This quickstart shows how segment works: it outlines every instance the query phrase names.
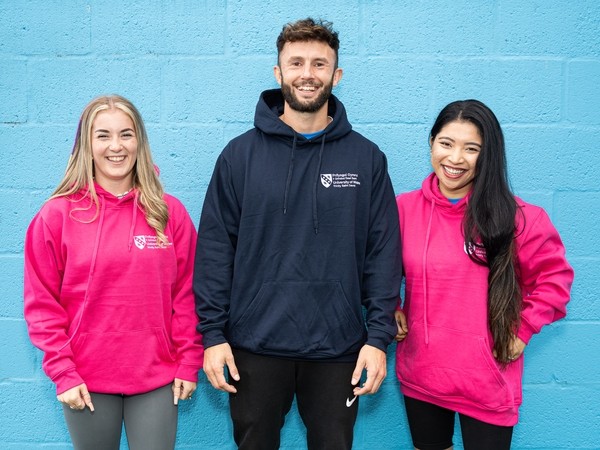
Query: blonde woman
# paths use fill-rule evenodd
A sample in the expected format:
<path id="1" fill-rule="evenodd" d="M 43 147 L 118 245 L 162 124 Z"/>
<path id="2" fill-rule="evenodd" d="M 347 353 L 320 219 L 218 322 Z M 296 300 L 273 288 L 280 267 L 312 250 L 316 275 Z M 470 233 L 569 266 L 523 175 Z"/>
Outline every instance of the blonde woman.
<path id="1" fill-rule="evenodd" d="M 201 337 L 196 330 L 197 319 L 192 291 L 192 277 L 196 231 L 186 209 L 176 198 L 164 193 L 155 168 L 141 115 L 130 101 L 116 94 L 93 99 L 83 111 L 64 178 L 30 224 L 25 240 L 24 311 L 32 343 L 44 352 L 43 370 L 56 385 L 58 399 L 61 403 L 75 449 L 118 449 L 124 422 L 130 448 L 157 449 L 175 448 L 178 400 L 192 398 L 203 356 Z"/>

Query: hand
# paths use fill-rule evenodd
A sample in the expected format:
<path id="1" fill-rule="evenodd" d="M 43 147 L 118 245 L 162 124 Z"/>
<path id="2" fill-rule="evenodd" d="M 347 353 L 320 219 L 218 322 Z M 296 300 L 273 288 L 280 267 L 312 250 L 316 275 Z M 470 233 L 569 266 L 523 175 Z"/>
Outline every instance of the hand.
<path id="1" fill-rule="evenodd" d="M 204 360 L 203 369 L 206 374 L 209 381 L 214 388 L 220 390 L 231 393 L 237 393 L 236 387 L 227 383 L 224 373 L 224 366 L 227 365 L 230 374 L 234 380 L 239 381 L 239 373 L 234 360 L 230 345 L 226 343 L 221 344 L 205 348 L 204 353 Z"/>
<path id="2" fill-rule="evenodd" d="M 509 358 L 511 362 L 519 358 L 522 354 L 527 344 L 518 337 L 514 335 L 512 341 L 511 345 L 511 349 Z"/>
<path id="3" fill-rule="evenodd" d="M 407 335 L 408 331 L 408 327 L 406 317 L 402 311 L 398 310 L 395 313 L 395 318 L 398 329 L 397 334 L 394 339 L 399 342 L 405 339 Z"/>
<path id="4" fill-rule="evenodd" d="M 373 394 L 377 392 L 386 376 L 386 353 L 373 346 L 365 345 L 360 350 L 356 366 L 352 376 L 351 384 L 356 386 L 353 391 L 354 395 L 358 396 L 366 394 Z M 358 384 L 364 368 L 367 372 L 367 377 L 365 382 L 361 388 Z"/>
<path id="5" fill-rule="evenodd" d="M 513 362 L 519 358 L 522 354 L 527 344 L 519 338 L 517 336 L 513 335 L 508 358 L 508 363 Z M 493 356 L 497 359 L 497 354 L 495 350 L 493 352 Z"/>
<path id="6" fill-rule="evenodd" d="M 174 396 L 174 405 L 177 405 L 179 399 L 183 400 L 187 400 L 192 398 L 192 394 L 196 389 L 196 383 L 176 378 L 175 377 L 172 387 L 173 392 Z"/>
<path id="7" fill-rule="evenodd" d="M 58 401 L 66 404 L 72 409 L 79 410 L 83 410 L 87 405 L 93 413 L 94 407 L 91 398 L 91 396 L 85 384 L 81 384 L 62 393 L 57 396 Z"/>

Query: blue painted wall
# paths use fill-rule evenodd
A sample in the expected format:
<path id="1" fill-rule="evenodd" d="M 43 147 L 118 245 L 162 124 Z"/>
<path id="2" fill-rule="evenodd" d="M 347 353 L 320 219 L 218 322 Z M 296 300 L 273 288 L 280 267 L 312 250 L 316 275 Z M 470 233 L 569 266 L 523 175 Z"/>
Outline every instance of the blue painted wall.
<path id="1" fill-rule="evenodd" d="M 321 1 L 163 0 L 116 1 L 0 0 L 0 329 L 0 449 L 70 449 L 67 431 L 51 383 L 41 371 L 41 353 L 29 343 L 22 315 L 23 234 L 30 220 L 62 176 L 80 112 L 88 101 L 97 94 L 117 92 L 133 100 L 146 119 L 153 151 L 167 190 L 181 198 L 197 221 L 215 159 L 228 140 L 251 126 L 255 104 L 261 89 L 276 87 L 271 71 L 276 59 L 275 39 L 284 23 L 311 15 L 332 20 L 341 37 L 340 64 L 346 72 L 335 93 L 344 101 L 354 127 L 379 144 L 387 154 L 396 192 L 417 188 L 429 170 L 427 132 L 438 111 L 451 100 L 475 97 L 487 103 L 497 114 L 506 132 L 511 182 L 516 194 L 547 209 L 563 238 L 577 276 L 567 318 L 535 336 L 526 351 L 524 401 L 512 448 L 546 450 L 600 448 L 600 304 L 599 300 L 600 224 L 600 3 L 596 0 L 432 0 L 428 1 L 352 0 Z M 363 399 L 355 434 L 355 450 L 411 449 L 397 382 L 391 372 L 378 395 Z M 177 449 L 233 449 L 226 396 L 211 389 L 202 373 L 202 383 L 192 402 L 182 404 Z M 283 434 L 282 449 L 305 449 L 303 429 L 297 413 L 290 413 Z M 388 363 L 392 368 L 394 348 L 390 348 Z"/>

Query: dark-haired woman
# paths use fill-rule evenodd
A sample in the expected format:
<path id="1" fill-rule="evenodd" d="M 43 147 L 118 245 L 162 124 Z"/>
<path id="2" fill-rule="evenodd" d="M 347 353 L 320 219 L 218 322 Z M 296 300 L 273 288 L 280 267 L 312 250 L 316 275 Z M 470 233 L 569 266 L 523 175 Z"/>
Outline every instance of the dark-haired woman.
<path id="1" fill-rule="evenodd" d="M 468 100 L 450 103 L 440 113 L 430 133 L 430 148 L 433 173 L 424 180 L 421 189 L 397 196 L 402 237 L 402 250 L 406 284 L 404 305 L 395 315 L 398 324 L 397 373 L 401 385 L 414 447 L 421 450 L 452 449 L 455 414 L 459 415 L 464 448 L 482 450 L 509 449 L 522 398 L 523 351 L 530 338 L 544 326 L 565 316 L 574 272 L 565 258 L 565 250 L 558 234 L 545 211 L 514 196 L 508 187 L 504 141 L 501 128 L 493 112 L 480 101 Z"/>

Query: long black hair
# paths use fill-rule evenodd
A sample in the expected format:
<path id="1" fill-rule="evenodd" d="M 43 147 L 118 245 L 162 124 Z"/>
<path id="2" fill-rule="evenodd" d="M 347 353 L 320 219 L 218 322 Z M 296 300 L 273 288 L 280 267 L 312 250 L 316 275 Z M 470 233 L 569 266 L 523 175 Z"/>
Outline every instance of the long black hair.
<path id="1" fill-rule="evenodd" d="M 522 299 L 515 267 L 515 218 L 517 211 L 517 203 L 509 187 L 507 169 L 504 139 L 501 127 L 494 113 L 484 104 L 477 100 L 465 100 L 450 103 L 440 113 L 431 130 L 430 137 L 432 141 L 446 124 L 456 121 L 472 123 L 478 129 L 482 142 L 481 150 L 477 159 L 472 187 L 463 223 L 463 233 L 469 256 L 475 263 L 489 267 L 488 284 L 488 324 L 493 340 L 493 347 L 497 360 L 504 366 L 510 361 L 512 340 L 519 327 Z"/>

